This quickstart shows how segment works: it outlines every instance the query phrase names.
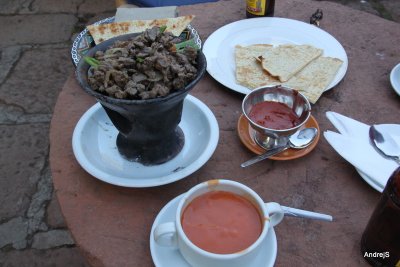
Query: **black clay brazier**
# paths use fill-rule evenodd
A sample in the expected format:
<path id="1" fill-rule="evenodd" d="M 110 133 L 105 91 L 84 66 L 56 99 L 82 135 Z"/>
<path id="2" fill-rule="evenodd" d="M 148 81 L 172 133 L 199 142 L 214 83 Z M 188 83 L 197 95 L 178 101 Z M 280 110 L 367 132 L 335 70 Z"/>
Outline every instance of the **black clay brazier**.
<path id="1" fill-rule="evenodd" d="M 203 53 L 199 50 L 197 61 L 198 72 L 196 78 L 185 87 L 166 96 L 152 99 L 140 100 L 134 100 L 118 99 L 107 96 L 97 92 L 91 89 L 87 81 L 89 66 L 82 58 L 77 66 L 76 73 L 77 78 L 82 88 L 89 94 L 95 97 L 105 110 L 110 119 L 119 132 L 116 142 L 119 153 L 125 158 L 131 161 L 139 162 L 145 165 L 154 165 L 163 163 L 168 161 L 175 157 L 181 150 L 184 144 L 185 137 L 178 125 L 181 120 L 183 104 L 184 99 L 188 93 L 200 80 L 205 73 L 206 67 L 206 60 Z M 117 40 L 128 40 L 138 34 L 129 34 L 107 40 L 89 50 L 86 55 L 92 57 L 96 51 L 104 51 Z"/>

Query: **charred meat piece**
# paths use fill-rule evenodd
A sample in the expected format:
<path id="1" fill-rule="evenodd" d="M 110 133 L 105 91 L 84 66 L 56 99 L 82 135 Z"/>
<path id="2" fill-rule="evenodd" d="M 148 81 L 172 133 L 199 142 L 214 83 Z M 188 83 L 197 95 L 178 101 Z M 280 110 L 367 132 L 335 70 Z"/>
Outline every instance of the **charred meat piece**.
<path id="1" fill-rule="evenodd" d="M 154 27 L 128 41 L 117 41 L 105 51 L 97 51 L 94 56 L 99 63 L 97 67 L 91 69 L 88 80 L 89 84 L 92 89 L 109 96 L 120 99 L 147 99 L 159 97 L 163 97 L 171 93 L 182 89 L 196 77 L 197 71 L 197 49 L 189 46 L 177 52 L 173 48 L 175 44 L 182 42 L 180 38 L 175 36 L 168 32 L 162 32 L 159 27 Z"/>

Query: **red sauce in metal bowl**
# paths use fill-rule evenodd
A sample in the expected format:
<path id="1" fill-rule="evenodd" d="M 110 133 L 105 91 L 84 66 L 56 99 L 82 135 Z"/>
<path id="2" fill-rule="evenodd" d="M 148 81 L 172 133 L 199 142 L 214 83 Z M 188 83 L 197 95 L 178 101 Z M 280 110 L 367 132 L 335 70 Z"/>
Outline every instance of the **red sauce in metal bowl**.
<path id="1" fill-rule="evenodd" d="M 263 225 L 260 214 L 254 204 L 242 196 L 226 191 L 211 191 L 193 199 L 184 210 L 181 219 L 181 223 L 184 231 L 188 238 L 198 247 L 209 252 L 220 254 L 227 254 L 239 252 L 247 248 L 255 242 L 261 234 Z"/>
<path id="2" fill-rule="evenodd" d="M 273 129 L 280 130 L 292 128 L 296 126 L 301 123 L 299 116 L 290 108 L 286 104 L 278 102 L 269 101 L 265 101 L 256 104 L 252 107 L 249 113 L 249 118 L 254 122 L 263 127 Z"/>

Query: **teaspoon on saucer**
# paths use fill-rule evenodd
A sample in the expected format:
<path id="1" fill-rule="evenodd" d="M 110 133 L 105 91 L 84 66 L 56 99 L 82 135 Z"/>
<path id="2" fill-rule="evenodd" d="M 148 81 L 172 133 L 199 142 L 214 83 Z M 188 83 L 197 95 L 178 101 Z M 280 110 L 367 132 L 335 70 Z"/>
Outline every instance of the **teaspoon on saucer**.
<path id="1" fill-rule="evenodd" d="M 281 137 L 284 145 L 273 148 L 260 155 L 257 156 L 241 164 L 241 167 L 247 167 L 253 164 L 268 158 L 285 150 L 289 148 L 302 149 L 310 145 L 316 137 L 318 132 L 317 128 L 311 127 L 309 128 L 305 128 L 297 132 L 289 137 Z"/>
<path id="2" fill-rule="evenodd" d="M 281 204 L 281 208 L 283 209 L 285 216 L 289 216 L 293 217 L 304 218 L 319 220 L 325 221 L 329 221 L 329 222 L 333 221 L 333 217 L 330 215 L 303 210 L 289 207 L 283 206 Z"/>

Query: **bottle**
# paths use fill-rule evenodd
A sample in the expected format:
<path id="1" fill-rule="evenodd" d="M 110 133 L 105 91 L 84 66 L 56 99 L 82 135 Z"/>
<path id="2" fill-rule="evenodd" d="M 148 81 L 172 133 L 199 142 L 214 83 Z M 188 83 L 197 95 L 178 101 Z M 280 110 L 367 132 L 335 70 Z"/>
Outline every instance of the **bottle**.
<path id="1" fill-rule="evenodd" d="M 372 266 L 381 266 L 400 267 L 400 166 L 393 173 L 389 179 L 378 203 L 372 215 L 362 236 L 361 243 L 361 249 L 362 255 Z"/>
<path id="2" fill-rule="evenodd" d="M 246 17 L 248 18 L 261 17 L 271 17 L 275 14 L 274 13 L 275 0 L 246 0 Z"/>

